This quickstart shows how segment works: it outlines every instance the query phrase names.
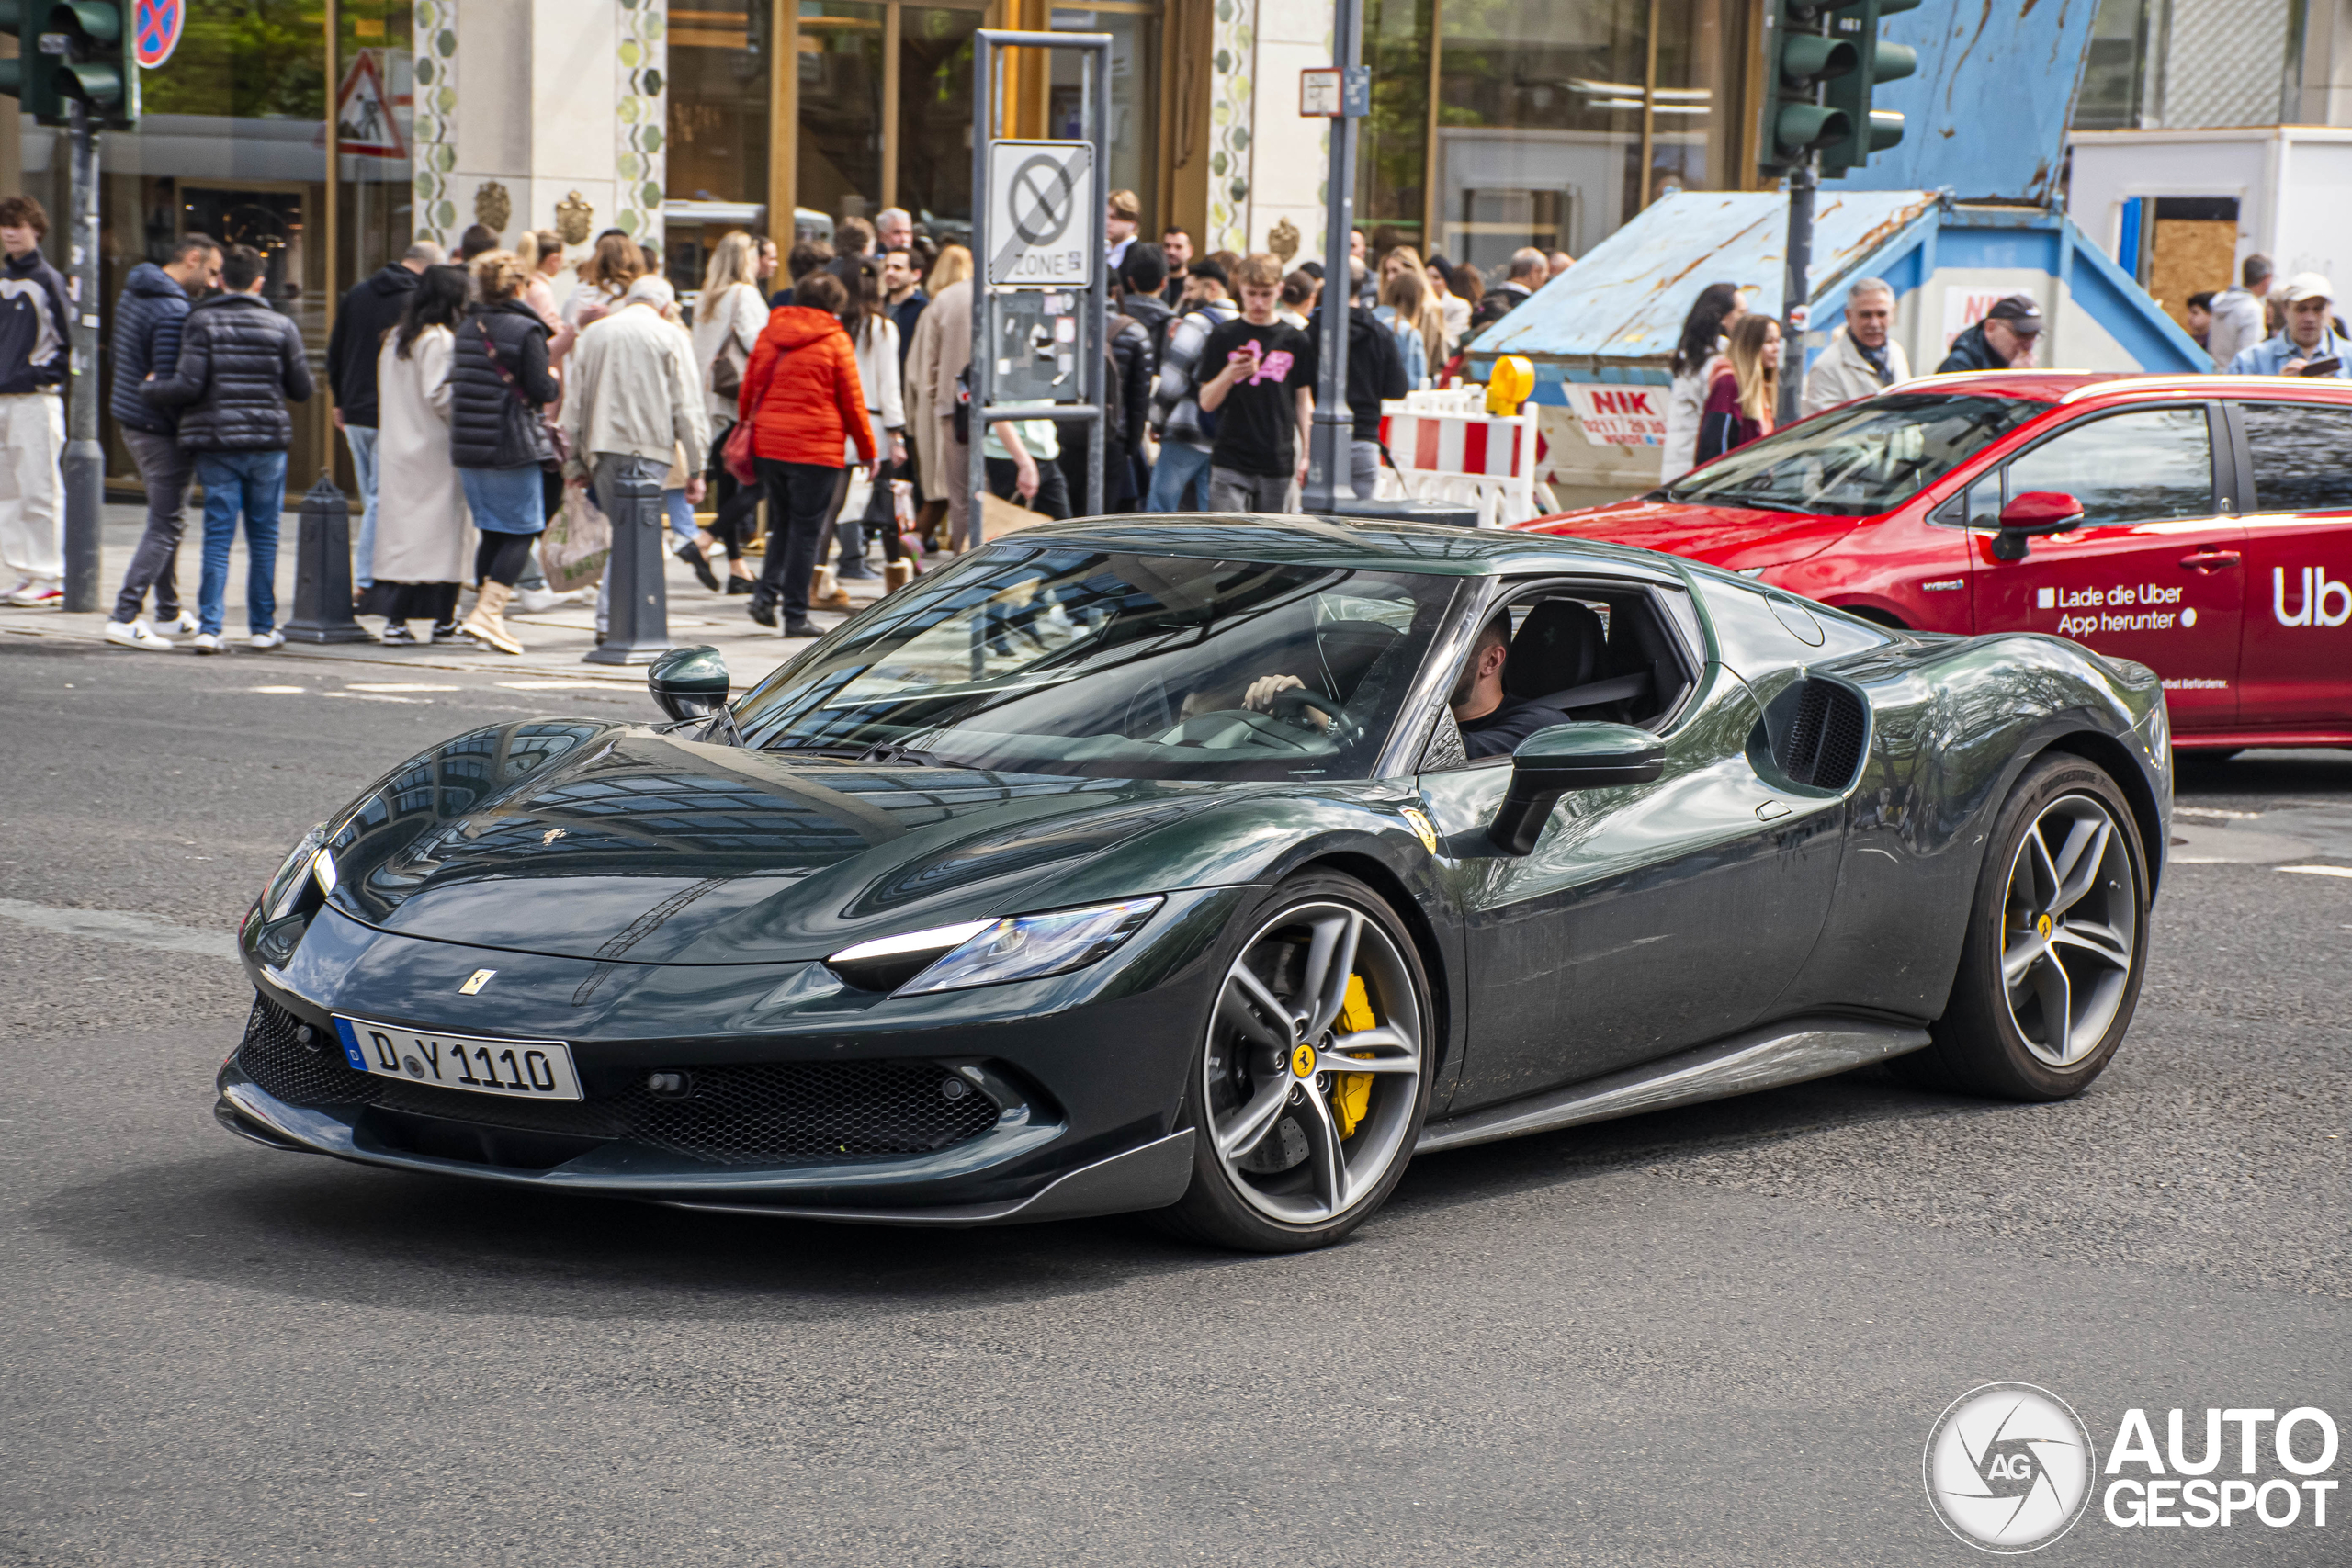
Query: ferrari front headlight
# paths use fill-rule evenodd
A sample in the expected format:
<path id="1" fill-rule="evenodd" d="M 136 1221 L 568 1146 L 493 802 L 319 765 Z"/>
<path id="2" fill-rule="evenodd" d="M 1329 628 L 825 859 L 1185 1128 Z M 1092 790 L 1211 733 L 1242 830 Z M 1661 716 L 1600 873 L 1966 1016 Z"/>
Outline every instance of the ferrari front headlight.
<path id="1" fill-rule="evenodd" d="M 1143 926 L 1164 900 L 1155 896 L 1085 908 L 959 924 L 857 944 L 829 956 L 825 964 L 844 979 L 869 989 L 889 989 L 899 995 L 927 994 L 1043 977 L 1080 968 L 1107 956 Z"/>
<path id="2" fill-rule="evenodd" d="M 322 823 L 308 832 L 289 852 L 266 886 L 262 902 L 265 919 L 275 922 L 293 913 L 303 894 L 307 878 L 324 848 L 329 824 Z M 322 881 L 322 892 L 332 890 L 332 881 Z"/>

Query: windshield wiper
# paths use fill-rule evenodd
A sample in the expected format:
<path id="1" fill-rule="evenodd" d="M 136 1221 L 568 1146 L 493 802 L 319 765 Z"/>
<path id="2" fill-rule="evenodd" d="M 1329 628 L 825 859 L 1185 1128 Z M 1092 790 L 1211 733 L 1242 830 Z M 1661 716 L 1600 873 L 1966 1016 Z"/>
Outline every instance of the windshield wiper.
<path id="1" fill-rule="evenodd" d="M 1818 512 L 1814 509 L 1781 501 L 1770 500 L 1751 492 L 1736 489 L 1729 489 L 1680 496 L 1675 499 L 1685 501 L 1695 501 L 1712 504 L 1738 504 L 1758 509 L 1801 515 L 1820 515 Z"/>

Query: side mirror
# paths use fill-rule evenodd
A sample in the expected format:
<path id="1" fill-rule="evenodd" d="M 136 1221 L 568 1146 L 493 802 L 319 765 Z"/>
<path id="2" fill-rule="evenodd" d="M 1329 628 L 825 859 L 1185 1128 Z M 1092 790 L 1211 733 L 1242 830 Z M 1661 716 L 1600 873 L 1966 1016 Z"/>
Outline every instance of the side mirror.
<path id="1" fill-rule="evenodd" d="M 731 682 L 719 650 L 708 645 L 674 649 L 662 654 L 649 667 L 648 682 L 651 696 L 659 707 L 672 718 L 684 720 L 709 716 L 724 706 L 731 692 Z"/>
<path id="2" fill-rule="evenodd" d="M 2084 508 L 2078 500 L 2067 492 L 2044 491 L 2021 493 L 2010 501 L 2000 514 L 1999 530 L 1992 542 L 1992 553 L 1997 560 L 2011 562 L 2024 558 L 2028 551 L 2027 539 L 2073 531 L 2082 525 Z"/>
<path id="3" fill-rule="evenodd" d="M 1532 851 L 1554 806 L 1566 791 L 1647 783 L 1658 778 L 1664 764 L 1664 743 L 1657 735 L 1635 727 L 1604 723 L 1567 723 L 1541 730 L 1524 739 L 1513 753 L 1510 784 L 1487 833 L 1503 854 L 1522 855 Z"/>

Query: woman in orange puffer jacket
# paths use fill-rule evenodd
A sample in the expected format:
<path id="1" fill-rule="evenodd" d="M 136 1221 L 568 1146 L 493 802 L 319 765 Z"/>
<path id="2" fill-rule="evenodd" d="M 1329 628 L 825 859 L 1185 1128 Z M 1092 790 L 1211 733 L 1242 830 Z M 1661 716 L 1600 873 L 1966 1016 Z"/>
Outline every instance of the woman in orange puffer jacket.
<path id="1" fill-rule="evenodd" d="M 751 353 L 739 396 L 739 416 L 751 424 L 753 451 L 768 501 L 771 535 L 760 581 L 747 604 L 748 613 L 762 626 L 775 626 L 778 602 L 784 610 L 782 634 L 788 638 L 819 635 L 808 618 L 811 581 L 845 479 L 844 441 L 854 442 L 862 463 L 879 469 L 851 339 L 835 314 L 847 304 L 840 279 L 819 271 L 801 279 L 793 304 L 775 310 Z"/>

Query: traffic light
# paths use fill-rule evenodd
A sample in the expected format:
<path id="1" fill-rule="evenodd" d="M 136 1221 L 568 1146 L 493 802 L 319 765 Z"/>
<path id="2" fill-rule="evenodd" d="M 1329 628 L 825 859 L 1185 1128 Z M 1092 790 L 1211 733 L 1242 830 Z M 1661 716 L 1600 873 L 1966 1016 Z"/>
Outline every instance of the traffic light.
<path id="1" fill-rule="evenodd" d="M 1871 107 L 1877 85 L 1912 75 L 1917 68 L 1915 50 L 1880 38 L 1879 21 L 1888 15 L 1916 8 L 1921 0 L 1858 0 L 1832 13 L 1832 34 L 1856 50 L 1856 68 L 1826 87 L 1825 101 L 1864 132 L 1824 151 L 1821 174 L 1829 178 L 1865 164 L 1870 154 L 1899 145 L 1904 134 L 1904 117 L 1898 112 Z"/>
<path id="2" fill-rule="evenodd" d="M 39 44 L 43 54 L 54 62 L 50 73 L 57 117 L 62 120 L 72 101 L 85 103 L 92 124 L 119 130 L 135 127 L 139 115 L 139 72 L 125 4 L 119 0 L 57 0 L 48 7 L 48 19 Z"/>
<path id="3" fill-rule="evenodd" d="M 1767 67 L 1762 98 L 1760 165 L 1769 174 L 1780 174 L 1815 152 L 1840 145 L 1851 138 L 1854 123 L 1846 111 L 1825 102 L 1826 85 L 1850 76 L 1860 63 L 1854 42 L 1830 30 L 1828 7 L 1804 0 L 1767 0 L 1765 10 Z"/>
<path id="4" fill-rule="evenodd" d="M 42 123 L 55 123 L 61 117 L 49 60 L 40 53 L 37 26 L 28 32 L 24 24 L 27 0 L 0 0 L 0 33 L 17 37 L 19 40 L 17 58 L 0 61 L 0 92 L 18 99 L 21 110 Z"/>

